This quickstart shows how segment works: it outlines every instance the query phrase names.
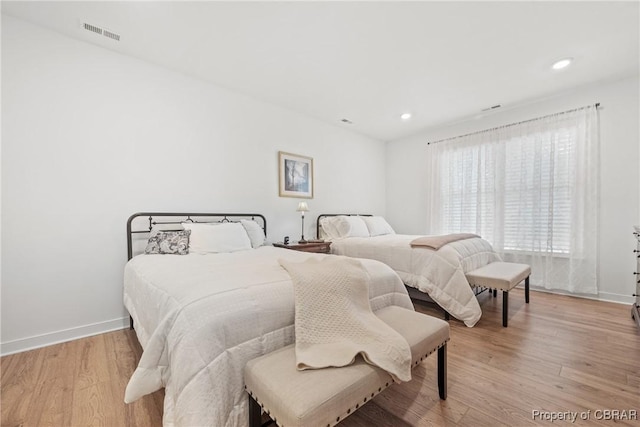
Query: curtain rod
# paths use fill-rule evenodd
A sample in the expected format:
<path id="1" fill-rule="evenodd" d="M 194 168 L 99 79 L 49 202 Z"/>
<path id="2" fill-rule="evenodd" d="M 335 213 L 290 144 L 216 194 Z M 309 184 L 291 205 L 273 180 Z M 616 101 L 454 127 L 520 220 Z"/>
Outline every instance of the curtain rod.
<path id="1" fill-rule="evenodd" d="M 452 140 L 465 137 L 483 133 L 495 130 L 509 127 L 521 124 L 539 120 L 554 116 L 565 114 L 585 109 L 593 105 L 588 105 L 586 106 L 577 108 L 547 115 L 514 123 L 509 124 L 474 132 L 449 138 L 445 138 L 431 142 L 427 142 L 427 145 L 435 144 L 443 141 Z M 594 104 L 596 109 L 600 106 L 599 102 Z"/>

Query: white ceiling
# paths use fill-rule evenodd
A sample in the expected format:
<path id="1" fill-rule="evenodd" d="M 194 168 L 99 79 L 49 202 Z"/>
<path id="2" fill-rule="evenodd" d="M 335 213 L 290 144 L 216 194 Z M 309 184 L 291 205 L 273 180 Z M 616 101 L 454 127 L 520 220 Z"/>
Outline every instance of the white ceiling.
<path id="1" fill-rule="evenodd" d="M 2 2 L 2 12 L 53 29 L 61 33 L 197 77 L 216 84 L 382 140 L 392 140 L 418 132 L 424 128 L 475 117 L 485 108 L 499 103 L 507 108 L 586 84 L 639 74 L 639 2 L 628 2 L 294 2 Z M 121 35 L 120 43 L 81 29 L 82 21 L 104 27 Z M 549 66 L 556 60 L 568 56 L 576 58 L 572 66 L 563 71 L 552 71 Z M 414 118 L 404 123 L 399 117 L 402 112 L 411 112 Z M 352 120 L 352 124 L 341 123 L 342 118 Z"/>

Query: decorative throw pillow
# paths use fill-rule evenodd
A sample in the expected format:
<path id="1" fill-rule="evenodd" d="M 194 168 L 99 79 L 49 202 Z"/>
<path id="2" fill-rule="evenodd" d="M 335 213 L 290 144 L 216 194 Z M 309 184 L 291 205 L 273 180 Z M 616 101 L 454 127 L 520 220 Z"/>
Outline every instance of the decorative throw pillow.
<path id="1" fill-rule="evenodd" d="M 379 216 L 374 216 L 370 217 L 362 217 L 365 222 L 371 237 L 382 235 L 395 234 L 395 232 L 393 229 L 383 217 Z"/>
<path id="2" fill-rule="evenodd" d="M 252 249 L 251 242 L 245 228 L 239 223 L 232 222 L 215 224 L 207 223 L 196 223 L 184 222 L 182 224 L 185 230 L 191 230 L 190 241 L 190 252 L 195 253 L 224 253 Z"/>
<path id="3" fill-rule="evenodd" d="M 261 246 L 265 243 L 266 237 L 263 229 L 256 221 L 250 220 L 241 220 L 240 222 L 245 229 L 248 236 L 251 242 L 251 246 L 254 248 Z"/>
<path id="4" fill-rule="evenodd" d="M 190 230 L 181 230 L 179 231 L 153 231 L 148 241 L 148 243 L 145 249 L 145 254 L 170 254 L 185 255 L 189 253 L 189 248 Z"/>
<path id="5" fill-rule="evenodd" d="M 336 216 L 334 224 L 338 233 L 341 238 L 352 237 L 370 237 L 369 232 L 365 223 L 361 216 Z"/>
<path id="6" fill-rule="evenodd" d="M 317 237 L 321 238 L 336 239 L 340 238 L 340 235 L 337 230 L 334 223 L 335 217 L 324 217 L 320 220 L 321 232 L 325 234 Z"/>

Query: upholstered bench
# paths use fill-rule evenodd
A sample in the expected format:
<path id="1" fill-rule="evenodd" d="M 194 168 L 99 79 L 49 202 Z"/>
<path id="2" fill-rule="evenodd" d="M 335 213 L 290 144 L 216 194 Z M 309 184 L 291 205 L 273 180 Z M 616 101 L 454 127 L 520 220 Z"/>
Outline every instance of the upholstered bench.
<path id="1" fill-rule="evenodd" d="M 488 288 L 494 292 L 494 298 L 496 290 L 501 290 L 503 297 L 503 323 L 503 327 L 508 327 L 508 292 L 524 280 L 525 282 L 525 302 L 529 304 L 529 277 L 531 273 L 530 265 L 504 262 L 493 262 L 473 271 L 466 273 L 467 279 L 472 286 Z"/>
<path id="2" fill-rule="evenodd" d="M 393 379 L 386 371 L 366 363 L 359 355 L 354 364 L 345 367 L 298 371 L 296 367 L 295 345 L 291 345 L 254 359 L 246 364 L 244 375 L 245 387 L 249 395 L 249 407 L 250 427 L 260 427 L 262 409 L 279 427 L 310 426 L 333 426 L 355 411 L 376 395 L 393 383 Z M 410 345 L 412 356 L 412 366 L 416 366 L 434 351 L 438 350 L 438 386 L 440 398 L 446 400 L 446 344 L 449 339 L 449 324 L 434 317 L 395 306 L 388 306 L 376 312 L 379 317 L 404 337 Z"/>

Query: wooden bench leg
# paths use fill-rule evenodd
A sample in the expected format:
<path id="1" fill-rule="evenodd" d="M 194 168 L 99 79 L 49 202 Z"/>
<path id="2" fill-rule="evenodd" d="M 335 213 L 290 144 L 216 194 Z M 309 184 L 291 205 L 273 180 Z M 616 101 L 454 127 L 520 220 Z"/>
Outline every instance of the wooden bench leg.
<path id="1" fill-rule="evenodd" d="M 497 296 L 497 289 L 493 289 L 492 294 L 493 292 L 493 297 L 496 298 Z"/>
<path id="2" fill-rule="evenodd" d="M 249 427 L 261 427 L 262 422 L 261 413 L 261 407 L 254 399 L 251 395 L 248 395 L 249 403 Z"/>
<path id="3" fill-rule="evenodd" d="M 438 349 L 438 383 L 439 395 L 442 400 L 446 400 L 447 394 L 447 356 L 446 349 L 447 345 L 446 342 L 443 346 Z"/>
<path id="4" fill-rule="evenodd" d="M 525 280 L 525 301 L 528 305 L 529 301 L 529 275 Z"/>
<path id="5" fill-rule="evenodd" d="M 508 291 L 503 291 L 503 327 L 507 327 L 508 323 Z"/>

